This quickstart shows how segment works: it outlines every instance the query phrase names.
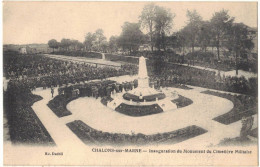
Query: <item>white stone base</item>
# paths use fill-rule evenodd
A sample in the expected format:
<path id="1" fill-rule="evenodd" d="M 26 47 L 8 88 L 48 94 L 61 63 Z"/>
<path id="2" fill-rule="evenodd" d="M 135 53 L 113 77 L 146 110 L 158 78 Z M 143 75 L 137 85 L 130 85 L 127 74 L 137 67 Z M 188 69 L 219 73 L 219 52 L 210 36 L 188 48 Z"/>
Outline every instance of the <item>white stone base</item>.
<path id="1" fill-rule="evenodd" d="M 178 98 L 178 95 L 173 97 L 174 96 L 168 97 L 167 97 L 163 99 L 157 101 L 147 102 L 137 102 L 129 101 L 124 99 L 123 96 L 124 93 L 117 93 L 112 96 L 113 100 L 112 101 L 107 103 L 107 107 L 108 107 L 113 110 L 117 107 L 122 103 L 124 103 L 128 105 L 142 106 L 146 105 L 150 105 L 157 104 L 162 108 L 164 112 L 167 111 L 171 111 L 177 109 L 177 105 L 170 101 Z M 129 94 L 131 92 L 130 90 Z M 157 90 L 156 93 L 158 93 Z"/>

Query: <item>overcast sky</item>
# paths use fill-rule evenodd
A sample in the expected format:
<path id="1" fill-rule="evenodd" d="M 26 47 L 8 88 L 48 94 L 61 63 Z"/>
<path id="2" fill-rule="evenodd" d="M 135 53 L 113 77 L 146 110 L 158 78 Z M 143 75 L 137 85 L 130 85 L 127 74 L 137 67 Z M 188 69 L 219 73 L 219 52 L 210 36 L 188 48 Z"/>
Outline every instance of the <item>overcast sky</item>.
<path id="1" fill-rule="evenodd" d="M 18 44 L 41 43 L 46 43 L 51 39 L 55 39 L 59 41 L 63 38 L 77 39 L 82 42 L 86 33 L 89 32 L 94 32 L 97 28 L 102 28 L 106 37 L 108 38 L 112 35 L 120 35 L 122 26 L 124 22 L 138 22 L 138 18 L 144 6 L 148 2 L 4 2 L 3 8 L 4 40 L 3 39 L 4 44 Z M 229 15 L 235 17 L 235 22 L 242 22 L 247 25 L 253 27 L 257 27 L 257 2 L 155 2 L 156 5 L 163 6 L 170 9 L 176 16 L 173 21 L 174 25 L 172 31 L 177 31 L 187 24 L 186 11 L 196 9 L 204 20 L 209 20 L 212 16 L 214 12 L 224 9 L 229 10 Z"/>

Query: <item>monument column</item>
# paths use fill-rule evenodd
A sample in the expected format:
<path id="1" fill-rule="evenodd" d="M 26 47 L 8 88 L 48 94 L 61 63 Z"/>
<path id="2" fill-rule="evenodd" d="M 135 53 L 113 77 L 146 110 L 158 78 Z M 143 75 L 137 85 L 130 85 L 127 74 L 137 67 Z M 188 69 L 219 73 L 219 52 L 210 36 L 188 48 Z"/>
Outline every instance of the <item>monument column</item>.
<path id="1" fill-rule="evenodd" d="M 138 79 L 138 88 L 148 88 L 149 86 L 149 78 L 147 72 L 146 61 L 144 57 L 142 55 L 139 59 L 139 64 Z"/>

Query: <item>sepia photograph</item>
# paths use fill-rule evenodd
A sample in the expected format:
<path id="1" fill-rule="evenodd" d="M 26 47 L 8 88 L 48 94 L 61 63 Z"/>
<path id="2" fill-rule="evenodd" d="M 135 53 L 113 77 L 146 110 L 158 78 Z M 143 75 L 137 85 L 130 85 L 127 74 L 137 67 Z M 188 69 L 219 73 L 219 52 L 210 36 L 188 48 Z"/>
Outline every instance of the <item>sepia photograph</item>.
<path id="1" fill-rule="evenodd" d="M 128 1 L 112 2 L 34 1 L 3 1 L 3 49 L 2 54 L 3 64 L 3 163 L 10 166 L 25 165 L 76 165 L 167 166 L 258 166 L 258 1 L 244 2 L 190 2 L 158 1 L 132 2 Z"/>

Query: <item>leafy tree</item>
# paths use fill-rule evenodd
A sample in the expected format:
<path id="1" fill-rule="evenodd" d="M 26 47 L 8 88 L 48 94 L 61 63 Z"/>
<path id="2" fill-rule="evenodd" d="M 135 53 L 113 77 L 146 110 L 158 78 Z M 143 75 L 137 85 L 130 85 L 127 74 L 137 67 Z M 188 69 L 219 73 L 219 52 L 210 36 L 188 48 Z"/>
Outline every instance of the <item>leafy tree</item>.
<path id="1" fill-rule="evenodd" d="M 96 39 L 95 44 L 96 49 L 99 51 L 101 51 L 102 50 L 101 45 L 105 40 L 106 42 L 106 37 L 104 35 L 104 31 L 101 29 L 97 29 L 95 32 Z"/>
<path id="2" fill-rule="evenodd" d="M 70 43 L 71 43 L 71 47 L 75 50 L 77 49 L 77 46 L 79 42 L 78 40 L 71 40 Z"/>
<path id="3" fill-rule="evenodd" d="M 227 10 L 222 10 L 220 11 L 215 13 L 211 19 L 210 21 L 212 29 L 214 45 L 216 46 L 217 50 L 218 61 L 219 59 L 220 61 L 220 48 L 222 45 L 220 44 L 224 42 L 227 36 L 227 34 L 231 27 L 234 20 L 234 18 L 229 16 Z"/>
<path id="4" fill-rule="evenodd" d="M 175 34 L 177 39 L 176 42 L 176 47 L 180 49 L 182 52 L 184 57 L 185 51 L 185 47 L 188 39 L 187 39 L 185 35 L 186 35 L 184 29 L 181 30 Z"/>
<path id="5" fill-rule="evenodd" d="M 248 53 L 253 49 L 254 45 L 251 38 L 249 36 L 248 27 L 242 23 L 238 23 L 240 24 L 233 24 L 229 30 L 228 33 L 228 42 L 225 43 L 225 46 L 235 54 L 236 68 L 236 72 L 238 75 L 238 57 L 248 60 Z"/>
<path id="6" fill-rule="evenodd" d="M 48 43 L 49 47 L 53 49 L 53 53 L 55 48 L 56 50 L 59 46 L 59 43 L 56 41 L 58 40 L 52 39 L 48 41 Z"/>
<path id="7" fill-rule="evenodd" d="M 156 6 L 155 9 L 155 27 L 156 41 L 156 45 L 159 50 L 162 48 L 165 50 L 166 50 L 166 36 L 170 31 L 172 27 L 173 19 L 175 16 L 175 14 L 172 14 L 169 9 L 166 9 L 162 7 Z"/>
<path id="8" fill-rule="evenodd" d="M 94 43 L 96 40 L 96 34 L 93 34 L 89 32 L 88 34 L 87 32 L 87 36 L 86 34 L 84 44 L 87 51 L 91 51 L 93 48 Z"/>
<path id="9" fill-rule="evenodd" d="M 116 36 L 111 36 L 109 40 L 109 45 L 108 43 L 110 51 L 111 52 L 117 52 L 118 50 L 118 37 Z"/>
<path id="10" fill-rule="evenodd" d="M 71 45 L 71 41 L 72 40 L 63 38 L 60 43 L 60 46 L 64 49 L 69 50 L 69 48 Z"/>
<path id="11" fill-rule="evenodd" d="M 154 3 L 150 3 L 146 5 L 145 5 L 143 9 L 142 13 L 139 17 L 139 22 L 140 22 L 142 27 L 147 29 L 149 33 L 148 33 L 150 37 L 150 41 L 152 52 L 153 50 L 154 45 L 155 41 L 154 43 L 154 38 L 153 34 L 155 30 L 155 15 L 156 5 Z"/>
<path id="12" fill-rule="evenodd" d="M 118 42 L 120 46 L 121 47 L 125 50 L 126 48 L 131 54 L 131 52 L 136 51 L 138 50 L 140 45 L 144 42 L 144 35 L 140 29 L 140 24 L 136 23 L 133 23 L 125 22 L 123 26 L 122 27 L 122 32 L 118 40 L 119 40 Z"/>
<path id="13" fill-rule="evenodd" d="M 78 42 L 76 46 L 78 50 L 80 50 L 84 48 L 84 44 L 80 42 Z"/>
<path id="14" fill-rule="evenodd" d="M 207 53 L 207 48 L 210 46 L 212 37 L 211 25 L 209 21 L 202 21 L 201 24 L 200 29 L 198 33 L 198 43 L 200 46 L 202 51 L 203 49 L 205 53 L 206 51 Z"/>
<path id="15" fill-rule="evenodd" d="M 103 41 L 100 45 L 101 51 L 104 53 L 106 53 L 108 49 L 109 43 L 107 41 Z"/>
<path id="16" fill-rule="evenodd" d="M 188 23 L 185 27 L 183 31 L 185 31 L 186 38 L 189 44 L 192 49 L 192 53 L 194 53 L 194 48 L 198 40 L 200 34 L 199 33 L 202 21 L 202 19 L 200 15 L 198 14 L 196 10 L 190 11 L 188 10 L 186 15 L 188 19 Z"/>

